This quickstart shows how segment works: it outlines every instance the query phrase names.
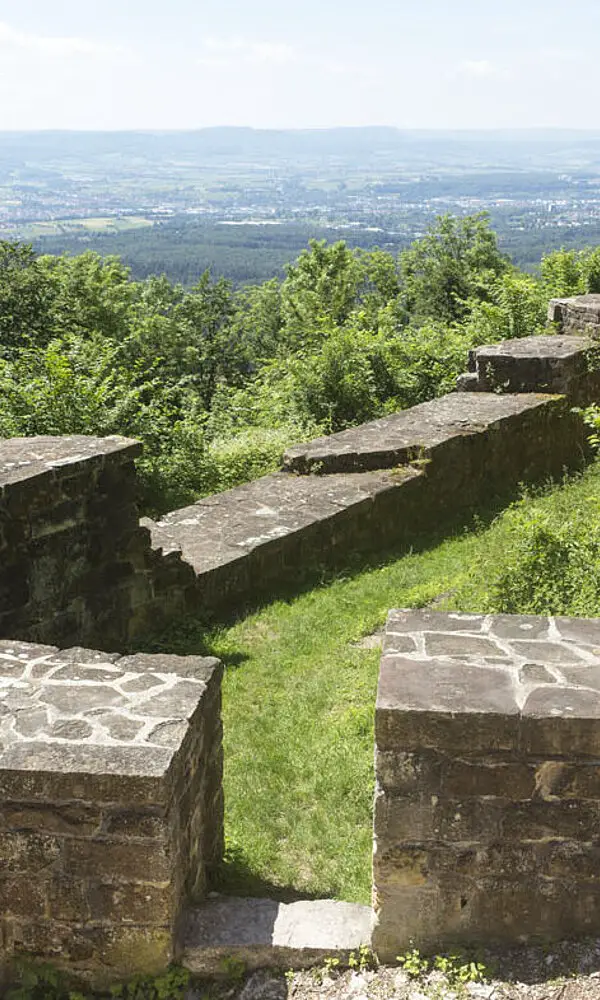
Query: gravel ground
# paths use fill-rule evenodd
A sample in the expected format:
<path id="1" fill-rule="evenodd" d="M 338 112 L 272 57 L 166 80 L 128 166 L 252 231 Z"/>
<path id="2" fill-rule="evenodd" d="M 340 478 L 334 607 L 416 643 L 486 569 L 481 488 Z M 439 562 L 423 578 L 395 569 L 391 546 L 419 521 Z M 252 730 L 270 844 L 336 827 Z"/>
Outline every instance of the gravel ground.
<path id="1" fill-rule="evenodd" d="M 413 978 L 399 967 L 341 971 L 318 968 L 296 972 L 278 973 L 266 970 L 256 972 L 235 983 L 201 983 L 188 993 L 188 1000 L 466 1000 L 600 1000 L 600 939 L 583 943 L 568 943 L 552 946 L 548 949 L 522 949 L 501 955 L 494 953 L 484 954 L 480 959 L 490 971 L 482 982 L 451 983 L 439 971 Z"/>

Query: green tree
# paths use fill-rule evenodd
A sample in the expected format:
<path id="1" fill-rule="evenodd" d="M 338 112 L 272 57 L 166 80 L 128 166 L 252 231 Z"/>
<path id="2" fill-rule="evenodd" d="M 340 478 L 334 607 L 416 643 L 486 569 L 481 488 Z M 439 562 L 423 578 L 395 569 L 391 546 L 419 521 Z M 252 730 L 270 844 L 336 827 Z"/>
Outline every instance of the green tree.
<path id="1" fill-rule="evenodd" d="M 400 254 L 399 262 L 405 308 L 415 319 L 430 319 L 444 323 L 462 322 L 468 317 L 472 302 L 492 301 L 494 284 L 510 267 L 509 261 L 499 250 L 495 233 L 491 230 L 488 218 L 484 213 L 463 218 L 446 215 L 438 218 L 426 235 Z"/>
<path id="2" fill-rule="evenodd" d="M 53 289 L 31 246 L 10 241 L 0 241 L 0 350 L 4 353 L 26 345 L 49 340 L 52 335 L 50 312 L 53 295 Z"/>

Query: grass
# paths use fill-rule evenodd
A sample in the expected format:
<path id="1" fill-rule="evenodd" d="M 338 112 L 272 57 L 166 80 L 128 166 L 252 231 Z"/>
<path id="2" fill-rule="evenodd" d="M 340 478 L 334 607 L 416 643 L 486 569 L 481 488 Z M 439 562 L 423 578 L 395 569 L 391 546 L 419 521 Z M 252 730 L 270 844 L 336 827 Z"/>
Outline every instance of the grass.
<path id="1" fill-rule="evenodd" d="M 85 232 L 96 233 L 114 233 L 131 230 L 150 227 L 154 224 L 152 220 L 139 216 L 128 216 L 120 217 L 99 217 L 64 219 L 60 219 L 28 223 L 14 229 L 20 238 L 32 239 L 45 236 L 55 236 Z"/>
<path id="2" fill-rule="evenodd" d="M 195 622 L 161 640 L 172 652 L 211 652 L 225 660 L 224 703 L 226 825 L 228 848 L 219 886 L 226 891 L 251 894 L 327 896 L 368 903 L 370 894 L 371 814 L 373 787 L 373 712 L 377 682 L 379 650 L 355 648 L 354 643 L 383 625 L 389 608 L 435 604 L 440 608 L 475 611 L 497 609 L 496 583 L 506 569 L 519 573 L 520 523 L 568 523 L 571 517 L 591 531 L 599 526 L 600 466 L 595 464 L 583 476 L 540 495 L 527 497 L 488 526 L 481 525 L 426 549 L 347 576 L 341 576 L 287 601 L 277 601 L 231 626 L 206 635 Z M 586 608 L 585 613 L 599 613 L 600 599 L 597 595 Z"/>

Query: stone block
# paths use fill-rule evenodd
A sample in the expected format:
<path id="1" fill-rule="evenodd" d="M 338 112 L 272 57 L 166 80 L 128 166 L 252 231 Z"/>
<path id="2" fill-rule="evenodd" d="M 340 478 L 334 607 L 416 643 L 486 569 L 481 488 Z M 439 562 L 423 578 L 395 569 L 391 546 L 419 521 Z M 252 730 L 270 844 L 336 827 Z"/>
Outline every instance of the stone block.
<path id="1" fill-rule="evenodd" d="M 24 953 L 75 966 L 96 981 L 137 971 L 147 972 L 148 945 L 153 942 L 163 963 L 173 955 L 175 930 L 193 886 L 197 898 L 206 890 L 207 871 L 219 858 L 223 840 L 221 783 L 220 662 L 212 658 L 140 655 L 124 657 L 83 649 L 66 650 L 4 641 L 0 648 L 0 913 L 8 955 Z"/>
<path id="2" fill-rule="evenodd" d="M 475 354 L 478 389 L 485 392 L 496 391 L 511 393 L 533 392 L 544 393 L 564 393 L 572 397 L 577 396 L 597 385 L 597 380 L 589 379 L 599 367 L 599 359 L 597 347 L 590 338 L 573 336 L 528 336 L 477 348 Z M 581 402 L 592 402 L 590 398 Z"/>
<path id="3" fill-rule="evenodd" d="M 556 324 L 560 332 L 567 334 L 584 334 L 594 338 L 598 337 L 600 329 L 600 294 L 589 294 L 573 297 L 550 300 L 548 310 L 548 322 Z"/>
<path id="4" fill-rule="evenodd" d="M 373 887 L 377 918 L 372 941 L 382 960 L 392 959 L 411 941 L 424 949 L 479 944 L 516 944 L 523 941 L 600 932 L 600 892 L 597 831 L 600 820 L 600 621 L 521 616 L 487 616 L 409 610 L 390 612 L 384 639 L 376 711 L 376 791 L 374 817 Z"/>
<path id="5" fill-rule="evenodd" d="M 181 958 L 184 965 L 197 975 L 224 975 L 232 959 L 242 963 L 247 970 L 263 967 L 285 968 L 301 968 L 322 963 L 327 958 L 337 958 L 341 965 L 346 963 L 351 952 L 357 953 L 362 945 L 369 945 L 371 930 L 371 910 L 367 906 L 331 900 L 304 900 L 287 904 L 268 899 L 242 899 L 231 897 L 216 897 L 189 911 L 183 924 L 181 938 Z"/>

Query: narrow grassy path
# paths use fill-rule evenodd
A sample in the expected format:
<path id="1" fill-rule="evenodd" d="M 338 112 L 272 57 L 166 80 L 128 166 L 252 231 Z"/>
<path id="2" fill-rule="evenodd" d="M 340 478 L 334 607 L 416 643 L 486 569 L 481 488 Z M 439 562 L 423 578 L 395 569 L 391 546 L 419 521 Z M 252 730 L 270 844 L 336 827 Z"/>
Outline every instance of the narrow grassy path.
<path id="1" fill-rule="evenodd" d="M 225 660 L 224 705 L 226 825 L 228 849 L 220 886 L 227 892 L 284 895 L 289 891 L 368 902 L 370 893 L 371 815 L 373 787 L 373 714 L 380 650 L 356 648 L 353 643 L 382 626 L 390 607 L 425 606 L 442 595 L 442 607 L 476 611 L 489 607 L 488 583 L 493 570 L 506 556 L 511 536 L 504 517 L 490 526 L 451 538 L 434 547 L 347 578 L 340 578 L 289 601 L 277 601 L 238 623 L 206 637 L 194 625 L 169 637 L 169 649 L 180 652 L 209 651 Z M 594 503 L 600 491 L 600 468 L 594 467 L 581 479 L 524 504 L 531 511 L 556 507 L 564 519 L 572 505 Z"/>

